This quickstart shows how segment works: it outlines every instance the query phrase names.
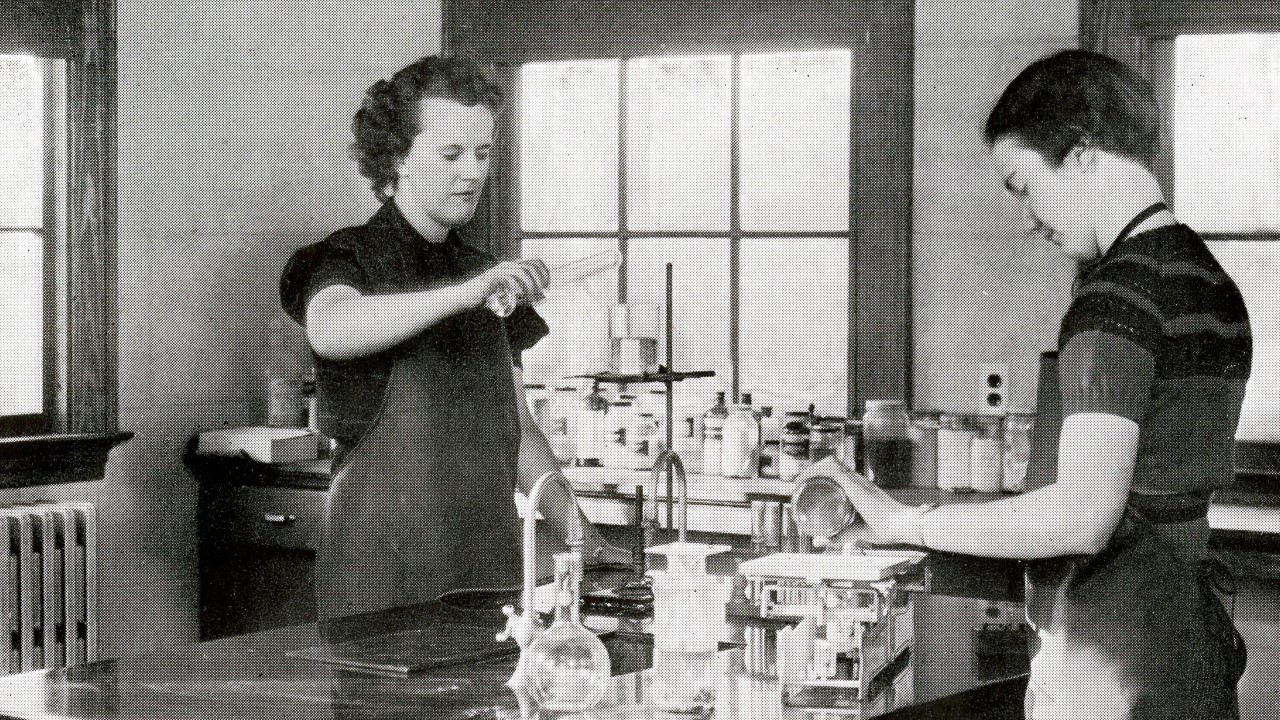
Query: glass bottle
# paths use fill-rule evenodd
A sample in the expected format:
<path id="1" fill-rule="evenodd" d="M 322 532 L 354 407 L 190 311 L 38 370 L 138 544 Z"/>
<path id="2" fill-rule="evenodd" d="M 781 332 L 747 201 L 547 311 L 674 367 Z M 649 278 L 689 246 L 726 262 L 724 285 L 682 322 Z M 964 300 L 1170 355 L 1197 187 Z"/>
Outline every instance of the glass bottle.
<path id="1" fill-rule="evenodd" d="M 962 416 L 942 415 L 940 422 L 937 443 L 937 488 L 957 493 L 972 490 L 970 473 L 971 455 L 971 444 L 976 434 Z"/>
<path id="2" fill-rule="evenodd" d="M 627 438 L 635 418 L 634 407 L 629 400 L 620 399 L 609 404 L 606 418 L 605 447 L 603 453 L 603 463 L 605 467 L 620 469 L 632 469 L 631 454 Z"/>
<path id="3" fill-rule="evenodd" d="M 982 422 L 980 432 L 970 443 L 970 457 L 971 487 L 975 492 L 996 493 L 1001 491 L 1002 460 L 999 419 Z"/>
<path id="4" fill-rule="evenodd" d="M 760 437 L 760 428 L 750 404 L 735 404 L 724 422 L 722 433 L 722 452 L 721 469 L 723 477 L 744 478 L 754 478 L 756 470 Z"/>
<path id="5" fill-rule="evenodd" d="M 717 392 L 717 403 L 709 409 L 703 416 L 703 476 L 720 476 L 722 471 L 723 435 L 724 425 L 728 415 L 728 409 L 725 403 L 726 392 Z"/>
<path id="6" fill-rule="evenodd" d="M 801 470 L 808 461 L 810 430 L 808 420 L 808 414 L 804 412 L 788 412 L 783 425 L 780 438 L 779 474 L 781 480 L 791 481 Z"/>
<path id="7" fill-rule="evenodd" d="M 773 413 L 773 408 L 769 406 L 762 407 L 760 423 L 761 431 L 761 448 L 758 475 L 763 478 L 779 478 L 779 459 L 782 423 L 780 418 Z"/>
<path id="8" fill-rule="evenodd" d="M 868 475 L 879 486 L 889 488 L 907 487 L 910 483 L 912 474 L 911 469 L 912 442 L 910 435 L 911 421 L 903 401 L 893 400 L 867 400 L 863 420 L 864 442 Z"/>
<path id="9" fill-rule="evenodd" d="M 1030 436 L 1035 417 L 1029 413 L 1009 413 L 1006 422 L 1003 461 L 1002 488 L 1004 492 L 1017 493 L 1024 492 L 1027 488 L 1026 480 L 1030 451 Z"/>
<path id="10" fill-rule="evenodd" d="M 606 445 L 606 420 L 608 409 L 608 401 L 601 391 L 599 383 L 594 383 L 590 393 L 583 397 L 576 414 L 575 425 L 577 464 L 582 467 L 602 467 Z"/>
<path id="11" fill-rule="evenodd" d="M 548 438 L 554 455 L 562 465 L 572 464 L 576 456 L 576 432 L 575 428 L 578 402 L 576 389 L 570 385 L 555 388 L 550 405 L 550 424 L 551 432 Z"/>
<path id="12" fill-rule="evenodd" d="M 582 712 L 596 706 L 603 698 L 611 676 L 611 666 L 607 651 L 600 639 L 581 624 L 579 615 L 578 586 L 580 575 L 580 555 L 574 551 L 555 555 L 555 586 L 557 593 L 554 621 L 551 626 L 537 635 L 527 650 L 526 667 L 531 693 L 541 709 L 551 712 L 570 713 Z"/>

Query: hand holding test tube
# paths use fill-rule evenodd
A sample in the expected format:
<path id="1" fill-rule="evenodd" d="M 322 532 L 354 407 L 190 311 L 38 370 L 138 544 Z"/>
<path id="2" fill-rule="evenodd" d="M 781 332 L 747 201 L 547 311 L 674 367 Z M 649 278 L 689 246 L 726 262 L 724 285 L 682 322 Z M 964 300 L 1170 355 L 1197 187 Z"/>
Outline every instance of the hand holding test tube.
<path id="1" fill-rule="evenodd" d="M 621 253 L 614 248 L 549 268 L 550 278 L 548 288 L 558 288 L 570 283 L 577 282 L 602 272 L 618 267 L 621 263 Z M 522 298 L 510 284 L 504 283 L 502 287 L 490 294 L 486 301 L 486 306 L 498 317 L 509 317 Z"/>

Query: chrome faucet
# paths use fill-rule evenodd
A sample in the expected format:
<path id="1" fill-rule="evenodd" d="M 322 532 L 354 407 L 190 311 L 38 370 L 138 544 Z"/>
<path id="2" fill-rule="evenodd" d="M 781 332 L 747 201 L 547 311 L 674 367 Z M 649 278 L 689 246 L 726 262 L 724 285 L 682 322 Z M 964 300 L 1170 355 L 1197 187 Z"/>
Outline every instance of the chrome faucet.
<path id="1" fill-rule="evenodd" d="M 521 598 L 523 613 L 519 613 L 513 605 L 505 605 L 502 610 L 507 619 L 505 629 L 494 637 L 500 643 L 514 638 L 521 650 L 515 671 L 507 684 L 520 699 L 523 708 L 529 697 L 525 660 L 525 652 L 542 629 L 535 603 L 536 577 L 536 520 L 542 492 L 549 481 L 558 480 L 567 492 L 572 507 L 569 513 L 568 536 L 566 540 L 575 567 L 570 577 L 581 580 L 582 574 L 582 551 L 584 536 L 576 495 L 559 470 L 551 470 L 540 476 L 528 492 L 523 527 L 523 592 Z"/>
<path id="2" fill-rule="evenodd" d="M 688 482 L 683 462 L 676 451 L 668 449 L 662 451 L 656 458 L 652 469 L 651 484 L 652 512 L 646 523 L 650 536 L 646 538 L 646 546 L 654 544 L 652 535 L 659 528 L 659 498 L 658 489 L 659 476 L 665 472 L 668 478 L 666 498 L 667 512 L 667 524 L 669 529 L 672 521 L 672 474 L 678 483 L 678 504 L 679 508 L 678 525 L 678 542 L 685 543 L 687 539 Z"/>

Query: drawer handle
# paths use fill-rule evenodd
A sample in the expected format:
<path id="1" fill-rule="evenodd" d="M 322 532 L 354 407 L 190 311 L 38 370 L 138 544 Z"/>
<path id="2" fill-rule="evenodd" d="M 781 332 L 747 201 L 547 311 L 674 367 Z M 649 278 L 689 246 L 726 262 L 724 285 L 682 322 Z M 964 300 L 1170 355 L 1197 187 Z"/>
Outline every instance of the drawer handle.
<path id="1" fill-rule="evenodd" d="M 282 526 L 292 525 L 297 519 L 297 515 L 274 513 L 264 513 L 262 517 L 265 522 L 270 524 Z"/>

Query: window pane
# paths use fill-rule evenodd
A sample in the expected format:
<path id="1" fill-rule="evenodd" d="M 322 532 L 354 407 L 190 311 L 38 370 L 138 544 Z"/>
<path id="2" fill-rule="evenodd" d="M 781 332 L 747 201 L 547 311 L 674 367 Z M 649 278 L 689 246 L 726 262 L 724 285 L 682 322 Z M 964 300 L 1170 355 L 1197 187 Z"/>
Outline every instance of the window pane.
<path id="1" fill-rule="evenodd" d="M 846 51 L 743 55 L 741 70 L 741 188 L 740 211 L 742 229 L 756 231 L 848 231 L 850 124 L 850 53 Z"/>
<path id="2" fill-rule="evenodd" d="M 0 55 L 0 169 L 0 228 L 43 228 L 44 149 L 43 136 L 43 97 L 41 68 L 37 59 L 24 56 Z"/>
<path id="3" fill-rule="evenodd" d="M 1236 437 L 1242 441 L 1265 442 L 1280 442 L 1280 310 L 1280 285 L 1275 281 L 1280 275 L 1280 243 L 1247 241 L 1221 241 L 1208 243 L 1219 262 L 1241 289 L 1249 312 L 1253 336 L 1253 352 L 1252 371 Z"/>
<path id="4" fill-rule="evenodd" d="M 667 57 L 636 59 L 628 63 L 627 96 L 628 167 L 627 192 L 629 229 L 644 231 L 728 231 L 729 223 L 730 157 L 730 59 L 727 55 L 696 57 Z"/>
<path id="5" fill-rule="evenodd" d="M 665 263 L 673 262 L 674 346 L 673 366 L 677 370 L 714 370 L 717 375 L 713 384 L 727 389 L 731 382 L 731 367 L 729 361 L 729 245 L 728 239 L 666 238 L 635 238 L 628 245 L 628 302 L 665 305 Z M 665 364 L 665 338 L 659 338 L 658 361 Z"/>
<path id="6" fill-rule="evenodd" d="M 525 64 L 520 70 L 520 188 L 521 226 L 528 232 L 613 232 L 617 230 L 618 60 L 597 60 Z"/>
<path id="7" fill-rule="evenodd" d="M 0 232 L 0 272 L 6 280 L 0 287 L 0 337 L 5 338 L 0 353 L 0 364 L 4 369 L 0 374 L 0 415 L 38 414 L 43 411 L 43 243 L 40 234 L 31 232 Z"/>
<path id="8" fill-rule="evenodd" d="M 756 393 L 752 401 L 757 405 L 771 405 L 779 412 L 805 409 L 812 402 L 821 415 L 845 415 L 847 408 L 848 268 L 849 245 L 846 237 L 793 239 L 743 238 L 740 248 L 740 347 L 741 391 Z"/>
<path id="9" fill-rule="evenodd" d="M 548 295 L 536 308 L 549 325 L 551 333 L 523 355 L 525 381 L 553 384 L 568 376 L 608 370 L 609 349 L 608 328 L 608 308 L 617 302 L 618 270 L 611 270 L 564 287 L 552 287 Z M 617 239 L 549 238 L 527 238 L 522 241 L 522 256 L 540 258 L 550 267 L 617 247 Z"/>
<path id="10" fill-rule="evenodd" d="M 1180 219 L 1202 232 L 1242 233 L 1280 230 L 1280 35 L 1233 35 L 1180 36 L 1176 43 L 1174 132 L 1176 209 Z"/>

